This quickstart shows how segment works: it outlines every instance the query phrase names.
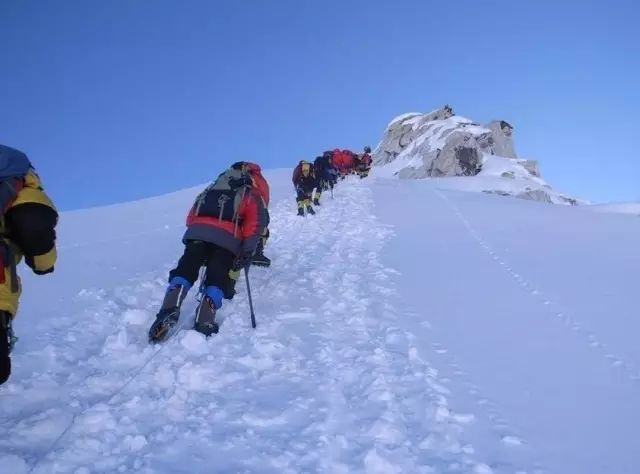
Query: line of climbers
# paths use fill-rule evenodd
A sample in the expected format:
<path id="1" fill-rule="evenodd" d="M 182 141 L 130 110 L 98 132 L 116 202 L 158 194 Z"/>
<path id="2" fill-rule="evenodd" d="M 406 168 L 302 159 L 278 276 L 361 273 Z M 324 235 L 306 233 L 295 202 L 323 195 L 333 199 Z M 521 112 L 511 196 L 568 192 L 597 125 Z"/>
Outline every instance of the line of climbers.
<path id="1" fill-rule="evenodd" d="M 240 272 L 252 265 L 269 267 L 272 261 L 264 255 L 264 248 L 269 237 L 269 186 L 258 164 L 242 161 L 233 164 L 199 194 L 188 213 L 186 223 L 187 228 L 183 236 L 184 250 L 175 268 L 169 272 L 167 289 L 159 311 L 149 331 L 149 342 L 163 341 L 177 326 L 181 306 L 187 294 L 199 279 L 200 302 L 197 308 L 194 329 L 208 336 L 219 331 L 215 313 L 222 307 L 223 299 L 232 299 Z M 11 373 L 11 353 L 16 340 L 12 326 L 17 310 L 21 287 L 16 268 L 23 257 L 26 263 L 36 274 L 41 275 L 53 272 L 57 254 L 55 244 L 58 213 L 43 188 L 39 177 L 26 155 L 15 149 L 0 145 L 0 283 L 0 385 L 7 381 Z M 319 205 L 322 192 L 333 188 L 338 180 L 353 172 L 363 178 L 368 175 L 371 164 L 370 147 L 365 147 L 362 155 L 345 150 L 326 151 L 312 163 L 301 161 L 294 171 L 293 181 L 297 192 L 298 214 L 315 213 L 311 204 Z"/>
<path id="2" fill-rule="evenodd" d="M 324 152 L 321 156 L 316 157 L 313 163 L 302 159 L 294 169 L 292 179 L 296 192 L 297 211 L 299 216 L 307 214 L 315 215 L 315 211 L 312 205 L 319 206 L 321 196 L 323 191 L 332 190 L 339 179 L 343 180 L 348 174 L 357 174 L 361 179 L 368 176 L 372 162 L 370 146 L 365 146 L 362 154 L 357 154 L 349 150 L 336 149 Z"/>

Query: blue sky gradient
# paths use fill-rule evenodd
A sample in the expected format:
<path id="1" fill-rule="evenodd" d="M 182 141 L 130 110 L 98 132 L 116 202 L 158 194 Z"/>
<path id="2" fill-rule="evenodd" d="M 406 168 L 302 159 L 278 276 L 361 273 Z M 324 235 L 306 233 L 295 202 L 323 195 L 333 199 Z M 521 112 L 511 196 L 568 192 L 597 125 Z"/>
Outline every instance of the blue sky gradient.
<path id="1" fill-rule="evenodd" d="M 60 209 L 81 208 L 161 194 L 208 181 L 230 163 L 242 159 L 257 161 L 266 168 L 291 166 L 327 148 L 375 146 L 388 122 L 395 116 L 409 111 L 428 111 L 449 102 L 457 113 L 481 122 L 502 118 L 514 124 L 516 151 L 523 157 L 539 160 L 544 178 L 560 191 L 596 201 L 640 200 L 640 159 L 635 145 L 640 102 L 640 1 L 455 1 L 250 1 L 71 1 L 48 2 L 0 0 L 0 52 L 4 67 L 0 79 L 0 142 L 28 152 Z"/>

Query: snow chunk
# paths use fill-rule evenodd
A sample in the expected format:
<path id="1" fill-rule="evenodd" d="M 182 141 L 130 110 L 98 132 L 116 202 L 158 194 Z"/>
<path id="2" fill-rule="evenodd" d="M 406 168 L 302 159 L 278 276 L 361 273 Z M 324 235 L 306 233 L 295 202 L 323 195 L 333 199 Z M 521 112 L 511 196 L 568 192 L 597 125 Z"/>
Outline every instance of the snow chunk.
<path id="1" fill-rule="evenodd" d="M 25 474 L 29 472 L 29 468 L 26 462 L 21 458 L 17 456 L 9 454 L 9 455 L 0 456 L 0 466 L 2 466 L 2 471 L 7 473 L 16 474 Z"/>
<path id="2" fill-rule="evenodd" d="M 364 459 L 365 471 L 368 474 L 393 474 L 397 473 L 400 474 L 401 469 L 397 468 L 377 453 L 376 449 L 371 449 L 367 454 Z"/>
<path id="3" fill-rule="evenodd" d="M 145 437 L 146 436 L 138 435 L 133 436 L 129 435 L 125 437 L 123 442 L 124 446 L 128 448 L 132 452 L 137 452 L 143 449 L 148 443 Z"/>
<path id="4" fill-rule="evenodd" d="M 123 319 L 127 324 L 138 325 L 146 324 L 149 318 L 149 313 L 141 309 L 126 309 L 123 314 Z"/>

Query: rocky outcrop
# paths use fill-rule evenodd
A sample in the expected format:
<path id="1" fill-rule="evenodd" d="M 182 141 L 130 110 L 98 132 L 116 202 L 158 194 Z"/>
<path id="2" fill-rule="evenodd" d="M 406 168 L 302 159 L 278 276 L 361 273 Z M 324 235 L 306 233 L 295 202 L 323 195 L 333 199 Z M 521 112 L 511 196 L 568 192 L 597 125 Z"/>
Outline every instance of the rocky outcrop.
<path id="1" fill-rule="evenodd" d="M 517 159 L 513 142 L 513 126 L 504 120 L 493 121 L 483 127 L 465 118 L 457 116 L 449 105 L 426 114 L 414 113 L 405 114 L 394 119 L 388 126 L 373 156 L 374 165 L 384 165 L 392 162 L 401 154 L 420 158 L 422 166 L 414 166 L 413 172 L 401 174 L 413 177 L 442 176 L 473 176 L 481 170 L 483 153 Z M 534 175 L 539 175 L 536 162 L 526 159 L 526 169 L 530 169 Z"/>
<path id="2" fill-rule="evenodd" d="M 575 204 L 576 200 L 556 193 L 542 180 L 538 161 L 519 158 L 514 148 L 514 126 L 505 120 L 494 120 L 483 126 L 464 117 L 456 115 L 452 107 L 446 106 L 428 113 L 410 113 L 399 116 L 390 122 L 373 154 L 374 169 L 384 174 L 406 179 L 436 177 L 489 177 L 492 188 L 488 189 L 475 185 L 470 187 L 477 190 L 544 202 Z"/>

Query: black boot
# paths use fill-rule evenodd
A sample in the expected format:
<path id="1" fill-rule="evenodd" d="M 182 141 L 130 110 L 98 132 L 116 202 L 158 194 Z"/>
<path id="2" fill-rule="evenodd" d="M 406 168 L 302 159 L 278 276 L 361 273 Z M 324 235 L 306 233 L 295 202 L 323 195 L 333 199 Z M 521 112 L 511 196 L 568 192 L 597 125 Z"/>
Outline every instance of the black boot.
<path id="1" fill-rule="evenodd" d="M 271 263 L 270 259 L 264 255 L 264 246 L 263 239 L 260 239 L 257 246 L 254 254 L 251 261 L 252 265 L 265 267 L 269 267 Z"/>
<path id="2" fill-rule="evenodd" d="M 252 258 L 251 264 L 256 266 L 263 267 L 269 267 L 271 264 L 271 260 L 263 254 L 260 254 L 256 253 Z"/>
<path id="3" fill-rule="evenodd" d="M 315 198 L 313 201 L 313 204 L 317 206 L 320 206 L 319 198 Z"/>
<path id="4" fill-rule="evenodd" d="M 316 213 L 312 206 L 311 205 L 307 205 L 306 209 L 307 213 L 312 214 L 310 215 L 315 215 Z"/>
<path id="5" fill-rule="evenodd" d="M 11 318 L 10 314 L 2 310 L 0 313 L 0 385 L 4 384 L 9 379 L 11 372 L 11 363 L 10 354 L 13 343 L 13 334 L 11 324 Z"/>
<path id="6" fill-rule="evenodd" d="M 212 300 L 209 296 L 204 296 L 201 301 L 197 309 L 194 329 L 208 337 L 213 334 L 217 334 L 219 330 L 219 326 L 215 321 L 216 309 Z"/>
<path id="7" fill-rule="evenodd" d="M 160 342 L 166 339 L 172 333 L 172 329 L 177 325 L 180 314 L 180 307 L 188 291 L 181 285 L 170 286 L 165 295 L 161 308 L 156 317 L 155 321 L 152 325 L 149 331 L 149 342 Z"/>
<path id="8" fill-rule="evenodd" d="M 297 215 L 300 216 L 304 216 L 304 210 L 301 206 L 300 208 L 299 206 Z"/>

